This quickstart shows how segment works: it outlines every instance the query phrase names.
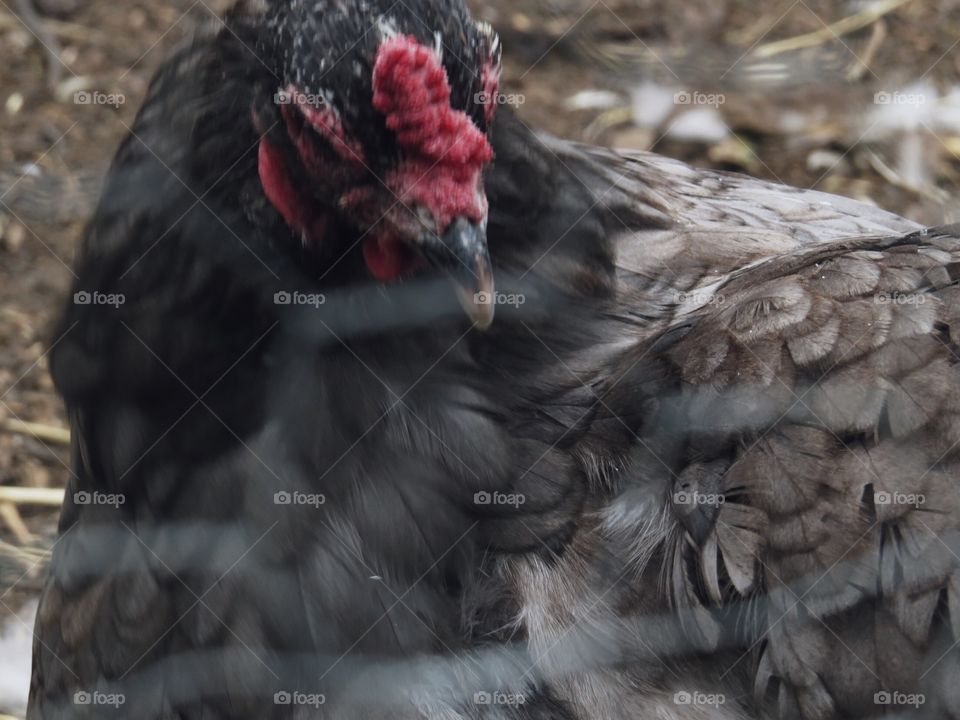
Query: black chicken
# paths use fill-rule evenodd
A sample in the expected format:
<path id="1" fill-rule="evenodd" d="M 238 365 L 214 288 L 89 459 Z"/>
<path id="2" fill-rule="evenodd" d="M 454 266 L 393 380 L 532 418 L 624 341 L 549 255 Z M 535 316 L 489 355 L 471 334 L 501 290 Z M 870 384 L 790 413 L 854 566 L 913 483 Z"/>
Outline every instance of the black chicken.
<path id="1" fill-rule="evenodd" d="M 893 711 L 907 717 L 958 717 L 960 370 L 960 229 L 927 229 L 853 201 L 688 167 L 653 155 L 622 155 L 538 135 L 496 103 L 499 47 L 491 28 L 474 24 L 458 1 L 248 0 L 180 50 L 163 66 L 113 166 L 78 260 L 78 281 L 51 354 L 52 372 L 69 410 L 75 439 L 73 476 L 38 620 L 29 718 L 228 718 L 866 718 Z"/>

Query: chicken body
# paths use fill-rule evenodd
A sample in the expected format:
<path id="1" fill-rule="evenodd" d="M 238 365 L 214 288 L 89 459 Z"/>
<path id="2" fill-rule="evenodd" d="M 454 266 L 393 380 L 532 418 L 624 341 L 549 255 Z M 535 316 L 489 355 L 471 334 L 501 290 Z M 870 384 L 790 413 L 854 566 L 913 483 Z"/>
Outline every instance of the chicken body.
<path id="1" fill-rule="evenodd" d="M 501 107 L 489 133 L 495 159 L 486 173 L 486 241 L 496 280 L 496 318 L 487 332 L 470 326 L 443 275 L 420 272 L 386 284 L 369 277 L 359 245 L 366 234 L 336 215 L 324 226 L 333 246 L 313 245 L 266 194 L 257 148 L 275 129 L 249 110 L 254 88 L 277 85 L 263 59 L 266 9 L 250 1 L 179 50 L 157 75 L 131 134 L 119 151 L 79 257 L 75 292 L 54 343 L 51 370 L 68 406 L 75 440 L 74 473 L 38 621 L 29 717 L 260 718 L 827 718 L 878 716 L 892 705 L 907 717 L 955 717 L 960 604 L 958 460 L 960 441 L 960 242 L 956 228 L 929 229 L 846 199 L 693 168 L 652 155 L 624 155 L 539 136 Z M 462 18 L 436 2 L 437 25 Z M 359 12 L 351 3 L 330 3 L 329 12 Z M 443 54 L 456 39 L 442 26 Z"/>

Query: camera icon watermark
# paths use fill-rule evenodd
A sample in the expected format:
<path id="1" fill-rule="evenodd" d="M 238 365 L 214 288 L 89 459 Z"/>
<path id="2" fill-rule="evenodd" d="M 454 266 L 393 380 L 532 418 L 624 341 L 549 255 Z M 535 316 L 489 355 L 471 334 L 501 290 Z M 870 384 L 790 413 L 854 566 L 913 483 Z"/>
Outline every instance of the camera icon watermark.
<path id="1" fill-rule="evenodd" d="M 508 505 L 517 508 L 525 503 L 525 495 L 521 493 L 506 493 L 498 491 L 480 491 L 474 494 L 474 504 L 479 505 L 494 505 L 499 506 Z"/>
<path id="2" fill-rule="evenodd" d="M 474 102 L 479 105 L 510 105 L 516 107 L 525 104 L 525 95 L 517 93 L 502 93 L 498 91 L 483 91 L 474 94 Z"/>
<path id="3" fill-rule="evenodd" d="M 326 98 L 323 94 L 304 93 L 292 88 L 278 90 L 274 93 L 273 100 L 274 104 L 279 105 L 305 105 L 313 107 L 320 107 L 326 105 Z"/>
<path id="4" fill-rule="evenodd" d="M 688 292 L 676 292 L 674 301 L 678 304 L 692 303 L 698 306 L 713 305 L 723 305 L 726 301 L 726 297 L 722 294 L 696 290 Z"/>
<path id="5" fill-rule="evenodd" d="M 517 308 L 524 304 L 526 300 L 526 295 L 519 293 L 481 292 L 474 293 L 474 303 L 478 305 L 509 305 Z"/>
<path id="6" fill-rule="evenodd" d="M 917 106 L 923 105 L 927 102 L 927 98 L 925 94 L 921 93 L 905 93 L 897 91 L 879 91 L 874 94 L 874 104 L 879 105 L 894 105 Z"/>
<path id="7" fill-rule="evenodd" d="M 125 295 L 121 293 L 105 293 L 97 291 L 84 291 L 76 291 L 73 296 L 73 301 L 75 305 L 111 306 L 115 308 L 118 308 L 125 303 Z"/>
<path id="8" fill-rule="evenodd" d="M 887 505 L 910 506 L 917 508 L 925 504 L 925 495 L 921 493 L 904 493 L 896 491 L 886 491 L 874 490 L 874 501 L 875 505 Z"/>
<path id="9" fill-rule="evenodd" d="M 706 93 L 698 91 L 684 91 L 675 92 L 674 99 L 674 105 L 707 106 L 717 108 L 721 105 L 725 104 L 725 95 L 721 93 Z"/>
<path id="10" fill-rule="evenodd" d="M 927 301 L 927 293 L 903 293 L 894 291 L 892 292 L 880 292 L 875 294 L 875 301 L 879 304 L 904 305 L 924 305 Z"/>
<path id="11" fill-rule="evenodd" d="M 697 691 L 690 691 L 682 690 L 674 693 L 673 700 L 674 704 L 679 705 L 693 705 L 718 707 L 724 705 L 726 701 L 725 695 L 721 693 L 705 693 Z"/>
<path id="12" fill-rule="evenodd" d="M 125 104 L 126 100 L 125 95 L 121 93 L 106 93 L 99 91 L 93 91 L 79 90 L 74 93 L 73 99 L 74 105 L 103 105 L 115 107 L 115 108 Z"/>
<path id="13" fill-rule="evenodd" d="M 874 704 L 888 706 L 909 706 L 917 708 L 925 704 L 925 695 L 921 693 L 906 693 L 898 691 L 880 691 L 874 694 Z"/>
<path id="14" fill-rule="evenodd" d="M 306 706 L 317 708 L 325 704 L 325 695 L 321 693 L 307 693 L 299 691 L 279 691 L 274 694 L 273 699 L 275 705 Z"/>
<path id="15" fill-rule="evenodd" d="M 479 705 L 496 705 L 517 706 L 526 703 L 526 697 L 521 693 L 508 693 L 501 691 L 494 691 L 492 692 L 482 691 L 474 693 L 474 704 Z"/>
<path id="16" fill-rule="evenodd" d="M 676 491 L 673 495 L 673 500 L 674 504 L 688 506 L 719 506 L 725 504 L 725 496 L 720 493 L 703 493 L 693 490 Z"/>
<path id="17" fill-rule="evenodd" d="M 125 695 L 121 693 L 106 693 L 98 691 L 76 691 L 73 696 L 73 704 L 84 706 L 98 706 L 118 708 L 125 704 Z"/>
<path id="18" fill-rule="evenodd" d="M 104 493 L 97 491 L 78 491 L 73 494 L 73 501 L 75 505 L 88 506 L 111 506 L 117 508 L 121 505 L 125 504 L 125 495 L 122 493 Z"/>
<path id="19" fill-rule="evenodd" d="M 317 508 L 325 503 L 325 495 L 321 493 L 306 493 L 299 491 L 277 491 L 273 497 L 273 504 L 278 505 L 309 506 Z"/>
<path id="20" fill-rule="evenodd" d="M 326 303 L 326 298 L 324 294 L 320 293 L 307 293 L 296 291 L 279 291 L 274 294 L 274 305 L 281 305 L 310 306 L 317 308 Z"/>

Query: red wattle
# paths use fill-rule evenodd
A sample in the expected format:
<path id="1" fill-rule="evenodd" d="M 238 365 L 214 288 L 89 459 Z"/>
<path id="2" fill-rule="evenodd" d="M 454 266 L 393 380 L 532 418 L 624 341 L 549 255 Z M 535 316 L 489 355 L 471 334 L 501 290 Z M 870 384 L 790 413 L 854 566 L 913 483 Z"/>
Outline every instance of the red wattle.
<path id="1" fill-rule="evenodd" d="M 373 277 L 382 282 L 390 282 L 410 273 L 419 268 L 423 263 L 422 258 L 400 241 L 387 235 L 367 236 L 363 244 L 363 253 L 365 262 Z"/>
<path id="2" fill-rule="evenodd" d="M 286 169 L 282 154 L 266 137 L 262 137 L 258 149 L 258 174 L 267 199 L 281 215 L 289 226 L 311 242 L 321 242 L 326 229 L 327 219 L 325 214 L 319 211 L 298 191 Z"/>

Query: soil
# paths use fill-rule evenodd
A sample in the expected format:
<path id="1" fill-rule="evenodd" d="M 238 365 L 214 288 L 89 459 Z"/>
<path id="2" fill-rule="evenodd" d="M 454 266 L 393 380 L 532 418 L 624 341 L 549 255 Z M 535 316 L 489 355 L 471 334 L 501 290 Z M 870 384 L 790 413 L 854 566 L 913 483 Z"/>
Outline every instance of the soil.
<path id="1" fill-rule="evenodd" d="M 210 22 L 227 3 L 179 0 L 143 3 L 116 3 L 97 0 L 46 0 L 35 3 L 42 31 L 27 26 L 8 9 L 17 6 L 14 2 L 0 5 L 0 44 L 4 61 L 0 66 L 0 485 L 63 488 L 69 477 L 69 447 L 27 432 L 10 430 L 10 421 L 24 421 L 59 428 L 68 427 L 64 411 L 47 371 L 46 352 L 54 340 L 53 325 L 69 293 L 74 252 L 86 218 L 92 210 L 101 178 L 118 143 L 131 123 L 151 76 L 167 51 L 201 22 Z M 30 536 L 13 534 L 8 523 L 0 523 L 0 542 L 49 548 L 55 537 L 57 510 L 21 504 L 18 508 Z M 0 594 L 0 617 L 11 612 L 37 591 L 37 578 L 27 575 L 12 592 Z M 5 589 L 23 574 L 5 557 L 0 557 L 0 591 Z M 50 56 L 34 33 L 49 47 L 60 46 L 59 82 L 51 85 Z M 96 100 L 83 105 L 84 97 Z M 98 104 L 102 98 L 114 104 Z"/>

